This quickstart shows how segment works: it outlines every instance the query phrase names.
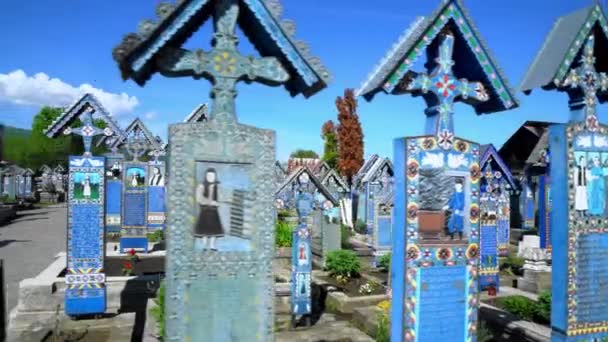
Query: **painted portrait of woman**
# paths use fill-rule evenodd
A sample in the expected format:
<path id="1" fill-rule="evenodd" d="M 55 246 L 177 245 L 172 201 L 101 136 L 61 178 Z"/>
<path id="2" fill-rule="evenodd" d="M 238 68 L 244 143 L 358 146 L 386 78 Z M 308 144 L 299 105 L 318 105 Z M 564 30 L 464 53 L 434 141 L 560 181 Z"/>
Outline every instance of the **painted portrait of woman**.
<path id="1" fill-rule="evenodd" d="M 150 177 L 149 184 L 149 186 L 164 186 L 164 178 L 163 176 L 160 168 L 155 166 L 156 167 L 153 167 L 152 177 Z"/>
<path id="2" fill-rule="evenodd" d="M 203 240 L 203 249 L 217 250 L 215 243 L 217 238 L 224 236 L 224 230 L 220 219 L 219 210 L 219 200 L 218 196 L 220 183 L 215 168 L 208 168 L 205 173 L 202 183 L 197 186 L 196 193 L 196 201 L 199 207 L 199 213 L 198 218 L 194 227 L 194 236 Z"/>

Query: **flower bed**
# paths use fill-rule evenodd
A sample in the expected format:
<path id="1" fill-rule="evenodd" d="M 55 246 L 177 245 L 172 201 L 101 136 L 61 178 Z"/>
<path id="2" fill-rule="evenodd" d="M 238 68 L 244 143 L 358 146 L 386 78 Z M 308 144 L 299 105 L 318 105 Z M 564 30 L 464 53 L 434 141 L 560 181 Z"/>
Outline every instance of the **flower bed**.
<path id="1" fill-rule="evenodd" d="M 338 290 L 345 293 L 348 297 L 357 297 L 375 295 L 383 295 L 387 292 L 385 286 L 368 279 L 366 277 L 348 278 L 346 279 L 333 277 L 326 275 L 317 277 L 320 279 L 334 287 Z"/>

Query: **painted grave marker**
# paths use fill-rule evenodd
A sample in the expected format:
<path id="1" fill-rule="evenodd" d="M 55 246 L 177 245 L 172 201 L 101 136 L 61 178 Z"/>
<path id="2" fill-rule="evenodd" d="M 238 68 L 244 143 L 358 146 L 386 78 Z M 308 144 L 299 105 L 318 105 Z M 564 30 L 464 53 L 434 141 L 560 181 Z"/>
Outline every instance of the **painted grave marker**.
<path id="1" fill-rule="evenodd" d="M 482 169 L 480 206 L 481 212 L 479 289 L 484 290 L 492 288 L 498 291 L 500 283 L 499 278 L 499 257 L 508 255 L 510 242 L 509 229 L 509 219 L 510 215 L 509 208 L 510 189 L 514 188 L 515 184 L 509 170 L 492 145 L 481 145 L 480 164 Z"/>
<path id="2" fill-rule="evenodd" d="M 393 207 L 394 193 L 391 191 L 377 201 L 375 208 L 372 241 L 372 246 L 374 253 L 375 264 L 378 265 L 380 257 L 390 252 L 392 247 L 392 223 Z"/>
<path id="3" fill-rule="evenodd" d="M 68 194 L 67 263 L 65 302 L 65 313 L 70 316 L 105 313 L 106 307 L 106 295 L 104 265 L 105 246 L 104 235 L 104 183 L 105 179 L 104 158 L 92 156 L 91 149 L 93 138 L 100 135 L 111 136 L 114 130 L 119 131 L 118 127 L 93 95 L 85 94 L 54 121 L 47 129 L 45 133 L 50 138 L 57 137 L 62 131 L 65 135 L 74 134 L 82 137 L 85 151 L 83 156 L 69 156 Z M 93 125 L 93 113 L 107 123 L 108 127 L 103 130 Z M 69 128 L 79 117 L 83 124 L 80 128 Z"/>
<path id="4" fill-rule="evenodd" d="M 390 94 L 410 94 L 423 97 L 427 103 L 425 136 L 396 139 L 394 143 L 395 181 L 395 205 L 393 233 L 391 285 L 393 303 L 402 303 L 391 307 L 391 341 L 470 341 L 476 339 L 479 253 L 480 186 L 479 144 L 455 137 L 453 121 L 453 102 L 461 101 L 473 106 L 478 114 L 495 112 L 514 108 L 517 103 L 503 76 L 497 68 L 471 21 L 459 0 L 444 0 L 431 17 L 417 19 L 356 93 L 370 101 L 380 90 Z M 427 73 L 414 72 L 412 68 L 425 51 L 429 57 Z"/>
<path id="5" fill-rule="evenodd" d="M 148 229 L 149 182 L 153 180 L 149 172 L 149 163 L 138 160 L 148 151 L 159 151 L 163 148 L 161 143 L 146 127 L 140 119 L 136 118 L 125 130 L 123 135 L 119 136 L 112 145 L 113 148 L 123 147 L 130 156 L 132 160 L 123 162 L 122 185 L 122 201 L 121 206 L 122 216 L 120 244 L 120 250 L 123 254 L 130 249 L 148 251 L 148 239 L 147 235 Z M 160 182 L 159 178 L 154 176 L 154 182 Z M 157 200 L 153 200 L 154 206 L 158 204 Z M 150 171 L 155 172 L 154 167 Z M 164 197 L 160 200 L 164 201 Z"/>
<path id="6" fill-rule="evenodd" d="M 608 126 L 598 123 L 596 104 L 608 101 L 608 78 L 606 66 L 600 62 L 608 57 L 604 44 L 608 36 L 608 21 L 601 6 L 596 4 L 559 19 L 554 27 L 525 77 L 521 89 L 528 92 L 537 87 L 566 92 L 569 96 L 570 122 L 566 124 L 555 124 L 549 127 L 549 150 L 551 154 L 550 173 L 551 181 L 550 194 L 550 232 L 552 244 L 552 292 L 551 321 L 553 342 L 572 341 L 598 341 L 608 339 L 608 288 L 602 284 L 608 284 L 608 269 L 605 260 L 608 255 L 608 231 L 605 227 L 608 216 L 606 209 L 605 169 L 602 163 L 608 156 Z M 541 63 L 547 65 L 555 65 L 555 68 L 538 67 Z M 556 46 L 567 46 L 567 49 L 555 50 Z M 564 41 L 565 37 L 573 37 L 571 41 Z M 554 32 L 560 32 L 559 39 Z"/>
<path id="7" fill-rule="evenodd" d="M 111 153 L 106 154 L 106 202 L 105 229 L 106 233 L 118 233 L 121 231 L 122 221 L 122 195 L 123 191 L 122 187 L 123 169 L 123 162 L 124 156 L 114 151 Z"/>
<path id="8" fill-rule="evenodd" d="M 160 160 L 160 157 L 165 155 L 165 151 L 161 150 L 155 150 L 148 153 L 152 156 L 152 160 L 149 162 L 148 169 L 149 178 L 148 185 L 148 197 L 147 220 L 148 230 L 155 230 L 164 229 L 165 223 L 165 207 L 166 171 L 164 161 Z"/>
<path id="9" fill-rule="evenodd" d="M 198 79 L 202 77 L 212 82 L 212 109 L 207 121 L 171 125 L 169 131 L 169 155 L 167 172 L 171 178 L 167 191 L 167 220 L 168 238 L 166 291 L 166 333 L 169 341 L 272 341 L 274 284 L 271 265 L 274 254 L 274 228 L 273 191 L 276 185 L 272 176 L 275 159 L 275 134 L 271 131 L 238 124 L 235 111 L 236 83 L 242 80 L 273 85 L 285 85 L 292 95 L 301 94 L 310 96 L 325 87 L 329 74 L 301 43 L 293 41 L 293 24 L 277 20 L 281 10 L 279 1 L 237 0 L 206 1 L 202 0 L 184 0 L 175 5 L 163 3 L 158 6 L 159 22 L 144 21 L 138 34 L 128 35 L 114 51 L 114 57 L 118 63 L 125 79 L 130 78 L 142 86 L 153 73 L 159 72 L 168 77 L 192 76 Z M 186 39 L 210 17 L 214 20 L 213 44 L 210 51 L 191 51 L 180 48 Z M 260 58 L 242 56 L 237 49 L 236 24 L 241 27 L 261 54 Z"/>

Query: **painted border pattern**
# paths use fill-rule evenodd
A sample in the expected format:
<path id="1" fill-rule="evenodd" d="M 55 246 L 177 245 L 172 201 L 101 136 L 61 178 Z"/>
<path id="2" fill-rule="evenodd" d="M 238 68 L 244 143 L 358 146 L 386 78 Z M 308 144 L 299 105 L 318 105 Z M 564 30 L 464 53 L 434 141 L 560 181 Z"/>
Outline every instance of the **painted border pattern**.
<path id="1" fill-rule="evenodd" d="M 405 155 L 406 163 L 406 220 L 406 248 L 405 253 L 406 277 L 404 321 L 405 342 L 415 342 L 419 326 L 417 320 L 418 300 L 415 289 L 419 281 L 420 273 L 414 270 L 426 267 L 463 265 L 467 267 L 468 275 L 467 280 L 467 341 L 474 341 L 476 336 L 477 316 L 477 301 L 476 296 L 478 291 L 479 241 L 480 208 L 479 203 L 481 172 L 479 162 L 479 144 L 461 139 L 456 137 L 452 148 L 446 151 L 439 147 L 435 136 L 424 136 L 420 137 L 406 138 L 406 151 Z M 441 153 L 446 160 L 449 153 L 466 157 L 467 162 L 465 166 L 449 167 L 445 170 L 468 172 L 470 184 L 469 220 L 470 232 L 468 238 L 468 247 L 454 246 L 431 247 L 419 245 L 418 209 L 419 183 L 419 171 L 421 164 L 421 156 L 423 152 Z"/>
<path id="2" fill-rule="evenodd" d="M 568 246 L 567 250 L 568 260 L 568 298 L 567 302 L 568 312 L 568 336 L 575 336 L 587 334 L 605 333 L 608 332 L 608 321 L 593 323 L 579 323 L 576 316 L 577 308 L 577 303 L 576 299 L 577 295 L 576 281 L 577 271 L 576 267 L 578 236 L 581 233 L 608 233 L 608 228 L 604 227 L 608 221 L 604 218 L 590 218 L 587 223 L 578 219 L 573 213 L 575 212 L 574 200 L 575 196 L 574 177 L 574 171 L 576 167 L 574 155 L 574 150 L 585 150 L 582 148 L 575 148 L 574 141 L 579 134 L 586 132 L 585 126 L 584 122 L 568 125 L 566 130 L 567 134 L 568 172 L 568 196 L 569 200 L 568 207 L 569 211 L 568 234 Z M 604 135 L 608 134 L 608 127 L 600 125 L 597 133 Z"/>

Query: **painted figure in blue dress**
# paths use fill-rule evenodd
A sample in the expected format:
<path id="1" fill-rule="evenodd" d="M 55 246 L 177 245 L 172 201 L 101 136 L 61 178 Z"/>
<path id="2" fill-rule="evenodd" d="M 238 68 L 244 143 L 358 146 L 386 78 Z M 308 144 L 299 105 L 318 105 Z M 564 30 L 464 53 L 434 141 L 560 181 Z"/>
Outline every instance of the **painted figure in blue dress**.
<path id="1" fill-rule="evenodd" d="M 599 216 L 604 214 L 605 206 L 605 201 L 604 192 L 605 188 L 604 177 L 604 173 L 603 169 L 601 165 L 599 156 L 595 156 L 593 160 L 592 166 L 590 170 L 590 174 L 588 186 L 587 185 L 589 206 L 588 212 L 590 215 Z"/>
<path id="2" fill-rule="evenodd" d="M 448 203 L 443 209 L 451 211 L 451 215 L 448 221 L 448 231 L 450 235 L 451 240 L 455 239 L 453 234 L 458 233 L 461 241 L 463 237 L 464 223 L 465 195 L 463 189 L 463 185 L 461 180 L 456 180 L 454 193 L 451 196 Z"/>

